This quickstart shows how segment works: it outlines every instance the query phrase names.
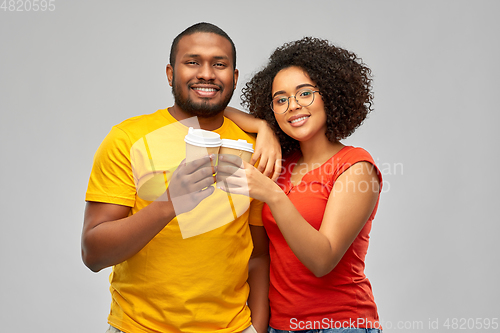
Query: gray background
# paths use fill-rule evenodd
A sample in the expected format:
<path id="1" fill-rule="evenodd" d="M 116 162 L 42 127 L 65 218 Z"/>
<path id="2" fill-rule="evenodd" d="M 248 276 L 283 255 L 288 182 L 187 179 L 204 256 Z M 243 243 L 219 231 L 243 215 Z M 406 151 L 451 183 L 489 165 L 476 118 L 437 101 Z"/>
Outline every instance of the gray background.
<path id="1" fill-rule="evenodd" d="M 204 20 L 218 25 L 232 37 L 237 47 L 240 81 L 231 105 L 239 107 L 239 90 L 278 45 L 308 35 L 322 37 L 359 54 L 374 72 L 375 110 L 366 122 L 346 143 L 367 148 L 381 168 L 386 182 L 373 228 L 366 269 L 386 332 L 446 332 L 446 320 L 469 320 L 464 331 L 482 331 L 472 319 L 500 317 L 498 213 L 500 177 L 497 170 L 500 114 L 497 97 L 500 86 L 499 1 L 178 1 L 54 1 L 54 12 L 0 11 L 0 131 L 1 139 L 0 324 L 2 332 L 105 332 L 110 300 L 108 289 L 109 268 L 94 274 L 83 265 L 80 256 L 80 240 L 86 187 L 95 150 L 113 125 L 127 118 L 170 106 L 173 102 L 165 74 L 172 38 L 191 24 Z"/>

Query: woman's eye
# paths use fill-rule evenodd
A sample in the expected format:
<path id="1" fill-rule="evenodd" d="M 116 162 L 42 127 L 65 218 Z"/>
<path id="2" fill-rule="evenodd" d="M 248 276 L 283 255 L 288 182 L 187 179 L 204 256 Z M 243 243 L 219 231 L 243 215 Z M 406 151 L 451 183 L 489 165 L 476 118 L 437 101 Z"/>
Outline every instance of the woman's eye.
<path id="1" fill-rule="evenodd" d="M 300 92 L 299 96 L 302 97 L 306 97 L 310 96 L 312 92 L 310 91 L 304 91 Z"/>
<path id="2" fill-rule="evenodd" d="M 286 103 L 287 99 L 288 98 L 283 97 L 282 98 L 278 98 L 277 101 L 278 104 L 282 104 Z"/>

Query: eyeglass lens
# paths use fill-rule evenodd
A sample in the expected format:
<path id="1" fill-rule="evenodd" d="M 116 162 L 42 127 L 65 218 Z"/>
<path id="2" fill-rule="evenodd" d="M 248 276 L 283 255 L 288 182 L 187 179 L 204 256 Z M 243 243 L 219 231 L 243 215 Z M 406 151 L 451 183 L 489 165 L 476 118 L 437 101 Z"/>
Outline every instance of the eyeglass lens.
<path id="1" fill-rule="evenodd" d="M 298 91 L 293 97 L 293 95 L 289 97 L 285 96 L 276 96 L 272 101 L 271 105 L 274 112 L 279 113 L 283 113 L 287 111 L 289 106 L 289 102 L 290 98 L 295 98 L 296 102 L 302 107 L 306 107 L 313 103 L 314 97 L 314 91 L 307 89 Z"/>

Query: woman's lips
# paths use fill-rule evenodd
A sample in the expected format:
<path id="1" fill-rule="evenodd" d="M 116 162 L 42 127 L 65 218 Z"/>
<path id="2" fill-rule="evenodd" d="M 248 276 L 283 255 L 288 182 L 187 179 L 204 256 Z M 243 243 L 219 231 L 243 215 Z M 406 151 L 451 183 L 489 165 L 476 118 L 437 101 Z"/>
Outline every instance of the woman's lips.
<path id="1" fill-rule="evenodd" d="M 297 127 L 301 126 L 306 123 L 310 115 L 298 115 L 289 118 L 288 121 L 293 127 Z"/>

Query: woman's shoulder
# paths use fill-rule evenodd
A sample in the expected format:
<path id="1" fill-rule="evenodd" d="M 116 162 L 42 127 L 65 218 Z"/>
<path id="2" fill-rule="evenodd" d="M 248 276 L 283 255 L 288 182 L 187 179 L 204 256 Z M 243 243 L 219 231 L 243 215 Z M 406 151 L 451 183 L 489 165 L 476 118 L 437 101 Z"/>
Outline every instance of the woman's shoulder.
<path id="1" fill-rule="evenodd" d="M 330 159 L 324 166 L 324 171 L 332 177 L 332 181 L 336 180 L 338 176 L 344 172 L 353 165 L 359 162 L 368 162 L 375 165 L 374 161 L 372 157 L 368 151 L 363 148 L 359 147 L 351 146 L 345 146 Z"/>
<path id="2" fill-rule="evenodd" d="M 352 146 L 344 146 L 340 152 L 332 157 L 338 159 L 336 160 L 347 162 L 351 162 L 368 161 L 372 163 L 374 162 L 372 157 L 370 153 L 366 150 L 364 148 Z"/>

